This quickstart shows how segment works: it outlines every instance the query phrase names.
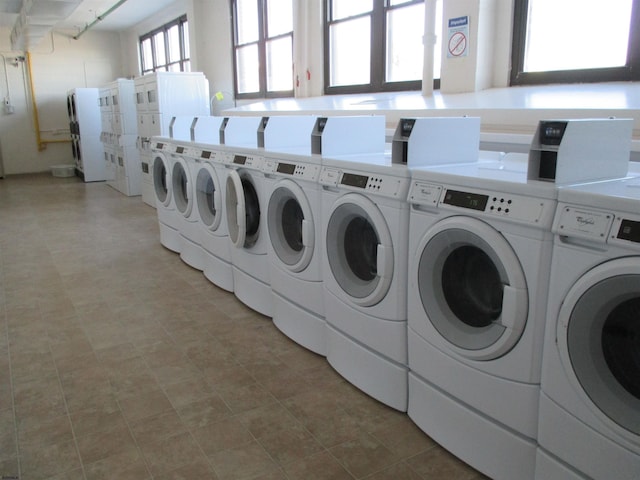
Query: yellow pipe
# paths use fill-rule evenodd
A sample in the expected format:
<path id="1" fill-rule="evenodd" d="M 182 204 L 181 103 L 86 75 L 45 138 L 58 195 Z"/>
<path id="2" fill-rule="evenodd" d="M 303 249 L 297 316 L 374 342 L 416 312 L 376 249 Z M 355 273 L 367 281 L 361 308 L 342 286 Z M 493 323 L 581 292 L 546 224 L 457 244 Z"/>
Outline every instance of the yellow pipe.
<path id="1" fill-rule="evenodd" d="M 39 117 L 36 100 L 31 58 L 30 52 L 27 50 L 26 55 L 29 82 L 33 116 L 34 127 L 36 135 L 36 140 L 38 148 L 38 151 L 42 151 L 46 149 L 46 144 L 57 143 L 69 143 L 71 139 L 55 140 L 43 140 L 41 136 Z"/>

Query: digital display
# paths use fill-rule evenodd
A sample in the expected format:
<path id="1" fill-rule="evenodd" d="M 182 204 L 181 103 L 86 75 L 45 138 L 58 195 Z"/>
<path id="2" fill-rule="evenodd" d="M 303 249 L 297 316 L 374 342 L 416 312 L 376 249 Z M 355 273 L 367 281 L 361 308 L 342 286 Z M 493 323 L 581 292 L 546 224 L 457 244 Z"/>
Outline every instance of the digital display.
<path id="1" fill-rule="evenodd" d="M 477 194 L 466 192 L 451 190 L 447 190 L 444 198 L 443 203 L 459 207 L 481 211 L 485 210 L 489 197 L 486 195 Z"/>
<path id="2" fill-rule="evenodd" d="M 156 145 L 156 149 L 160 149 L 159 150 L 163 149 L 164 145 L 163 143 L 157 143 Z"/>
<path id="3" fill-rule="evenodd" d="M 179 154 L 183 154 L 184 152 L 184 147 L 180 146 L 177 146 L 176 149 L 176 153 Z"/>
<path id="4" fill-rule="evenodd" d="M 355 187 L 360 188 L 366 188 L 368 181 L 368 177 L 366 176 L 352 174 L 348 173 L 344 173 L 341 180 L 341 184 Z"/>
<path id="5" fill-rule="evenodd" d="M 411 133 L 415 123 L 415 119 L 402 119 L 400 124 L 401 136 L 405 137 L 409 137 Z"/>
<path id="6" fill-rule="evenodd" d="M 149 164 L 145 162 L 142 162 L 141 165 L 143 173 L 149 173 Z"/>
<path id="7" fill-rule="evenodd" d="M 246 156 L 236 155 L 235 154 L 233 163 L 236 164 L 244 165 L 246 162 Z"/>
<path id="8" fill-rule="evenodd" d="M 617 238 L 630 241 L 636 243 L 640 243 L 640 222 L 623 219 L 620 226 L 618 233 Z"/>
<path id="9" fill-rule="evenodd" d="M 210 159 L 211 155 L 211 152 L 209 151 L 202 151 L 201 156 L 201 158 L 208 159 Z"/>
<path id="10" fill-rule="evenodd" d="M 278 163 L 277 169 L 276 172 L 291 175 L 294 173 L 296 165 L 294 164 Z"/>
<path id="11" fill-rule="evenodd" d="M 561 141 L 567 126 L 567 122 L 541 122 L 540 129 L 540 143 L 544 145 L 559 145 Z"/>
<path id="12" fill-rule="evenodd" d="M 325 127 L 327 122 L 327 118 L 325 117 L 317 118 L 316 129 L 318 133 L 322 133 Z"/>

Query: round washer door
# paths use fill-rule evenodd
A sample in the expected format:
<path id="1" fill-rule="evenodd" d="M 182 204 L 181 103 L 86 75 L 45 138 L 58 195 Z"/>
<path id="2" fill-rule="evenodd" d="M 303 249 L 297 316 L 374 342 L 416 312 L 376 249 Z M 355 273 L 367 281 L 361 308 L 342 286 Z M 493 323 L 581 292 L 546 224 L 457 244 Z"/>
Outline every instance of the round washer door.
<path id="1" fill-rule="evenodd" d="M 514 251 L 502 235 L 486 223 L 467 217 L 450 217 L 437 223 L 427 231 L 417 250 L 417 284 L 423 308 L 429 321 L 453 351 L 467 358 L 478 360 L 489 360 L 501 357 L 515 346 L 526 326 L 528 307 L 528 297 L 523 270 Z"/>
<path id="2" fill-rule="evenodd" d="M 238 248 L 251 248 L 257 241 L 259 236 L 260 214 L 260 203 L 258 194 L 252 182 L 250 175 L 232 169 L 227 176 L 226 185 L 226 210 L 229 235 L 233 245 Z"/>
<path id="3" fill-rule="evenodd" d="M 153 167 L 153 179 L 154 189 L 157 201 L 164 206 L 168 206 L 171 200 L 171 184 L 169 180 L 169 175 L 170 169 L 169 162 L 164 155 L 156 153 L 154 154 Z"/>
<path id="4" fill-rule="evenodd" d="M 565 371 L 576 389 L 591 408 L 605 423 L 621 434 L 633 438 L 637 443 L 640 433 L 640 344 L 640 257 L 632 257 L 613 260 L 600 265 L 588 272 L 574 284 L 568 293 L 559 313 L 557 332 L 557 343 Z"/>
<path id="5" fill-rule="evenodd" d="M 171 178 L 172 191 L 176 208 L 183 216 L 188 217 L 192 210 L 193 205 L 191 187 L 190 173 L 186 161 L 180 157 L 174 157 Z"/>
<path id="6" fill-rule="evenodd" d="M 353 193 L 344 195 L 335 202 L 329 215 L 326 236 L 326 253 L 333 277 L 350 301 L 360 306 L 371 306 L 380 302 L 388 292 L 393 277 L 394 263 L 394 252 L 391 236 L 386 221 L 377 206 L 369 199 L 361 195 Z"/>
<path id="7" fill-rule="evenodd" d="M 311 207 L 301 187 L 291 180 L 285 179 L 276 184 L 270 197 L 267 213 L 267 223 L 271 244 L 278 258 L 286 268 L 293 272 L 302 272 L 309 264 L 313 256 L 315 243 L 315 227 Z"/>
<path id="8" fill-rule="evenodd" d="M 199 168 L 195 182 L 195 200 L 200 218 L 203 224 L 211 231 L 216 231 L 220 226 L 223 213 L 221 190 L 221 186 L 216 173 L 212 166 L 205 163 Z"/>

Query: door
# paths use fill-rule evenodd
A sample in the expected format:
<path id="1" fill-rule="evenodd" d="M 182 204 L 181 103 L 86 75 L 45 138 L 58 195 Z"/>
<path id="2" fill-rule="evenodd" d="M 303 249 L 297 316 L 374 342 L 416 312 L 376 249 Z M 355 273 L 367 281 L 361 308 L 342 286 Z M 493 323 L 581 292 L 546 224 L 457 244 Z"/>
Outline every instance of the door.
<path id="1" fill-rule="evenodd" d="M 211 231 L 214 232 L 220 227 L 223 214 L 222 196 L 222 192 L 218 177 L 213 167 L 207 164 L 203 164 L 200 168 L 197 175 L 195 183 L 195 200 L 202 223 Z"/>
<path id="2" fill-rule="evenodd" d="M 260 203 L 257 191 L 249 174 L 241 171 L 231 170 L 228 174 L 226 182 L 226 197 L 225 201 L 229 236 L 233 245 L 237 248 L 245 248 L 249 249 L 255 245 L 259 237 L 260 231 Z"/>
<path id="3" fill-rule="evenodd" d="M 392 281 L 394 266 L 394 251 L 390 233 L 386 221 L 377 206 L 370 199 L 358 194 L 347 194 L 337 199 L 330 211 L 326 235 L 326 251 L 331 273 L 347 300 L 364 307 L 375 305 L 384 299 Z"/>
<path id="4" fill-rule="evenodd" d="M 491 360 L 501 357 L 515 346 L 526 325 L 528 309 L 528 296 L 524 273 L 518 258 L 505 238 L 496 230 L 487 224 L 472 217 L 450 217 L 435 224 L 427 231 L 417 249 L 418 258 L 413 259 L 418 262 L 417 283 L 421 301 L 427 319 L 452 350 L 467 358 L 478 360 Z"/>
<path id="5" fill-rule="evenodd" d="M 191 190 L 192 186 L 189 169 L 185 159 L 181 157 L 173 157 L 173 164 L 171 176 L 171 186 L 176 208 L 184 217 L 188 217 L 191 213 L 193 205 L 192 192 Z"/>
<path id="6" fill-rule="evenodd" d="M 171 194 L 169 176 L 169 163 L 166 157 L 156 153 L 153 162 L 153 177 L 154 189 L 157 201 L 162 205 L 168 206 L 171 200 Z"/>
<path id="7" fill-rule="evenodd" d="M 630 432 L 637 443 L 640 432 L 640 342 L 640 257 L 628 257 L 607 262 L 596 267 L 575 282 L 566 297 L 559 314 L 557 333 L 557 343 L 565 370 L 585 401 L 603 421 L 628 436 Z"/>
<path id="8" fill-rule="evenodd" d="M 313 256 L 315 244 L 315 226 L 310 204 L 301 187 L 293 181 L 285 179 L 276 184 L 270 197 L 267 212 L 267 223 L 270 241 L 276 255 L 285 268 L 293 272 L 302 272 L 309 264 Z"/>

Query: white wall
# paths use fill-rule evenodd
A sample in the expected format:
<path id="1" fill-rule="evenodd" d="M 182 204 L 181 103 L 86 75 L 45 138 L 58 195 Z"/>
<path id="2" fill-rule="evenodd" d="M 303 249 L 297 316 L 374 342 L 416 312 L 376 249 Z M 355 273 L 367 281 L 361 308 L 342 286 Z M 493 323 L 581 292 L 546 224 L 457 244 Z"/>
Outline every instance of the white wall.
<path id="1" fill-rule="evenodd" d="M 41 137 L 46 140 L 63 141 L 69 139 L 68 122 L 66 103 L 67 91 L 75 87 L 96 87 L 122 75 L 122 60 L 119 37 L 116 33 L 88 32 L 78 40 L 73 40 L 69 34 L 55 33 L 47 37 L 31 51 L 31 61 L 36 104 L 40 122 Z M 13 67 L 13 59 L 24 53 L 12 51 L 9 44 L 9 29 L 0 28 L 0 97 L 4 98 L 9 92 L 15 111 L 12 115 L 0 108 L 0 141 L 5 174 L 14 174 L 47 171 L 52 164 L 73 164 L 70 143 L 50 143 L 42 151 L 38 150 L 34 125 L 32 103 L 29 88 L 27 62 L 20 62 Z M 4 74 L 4 67 L 7 73 L 8 87 Z"/>

